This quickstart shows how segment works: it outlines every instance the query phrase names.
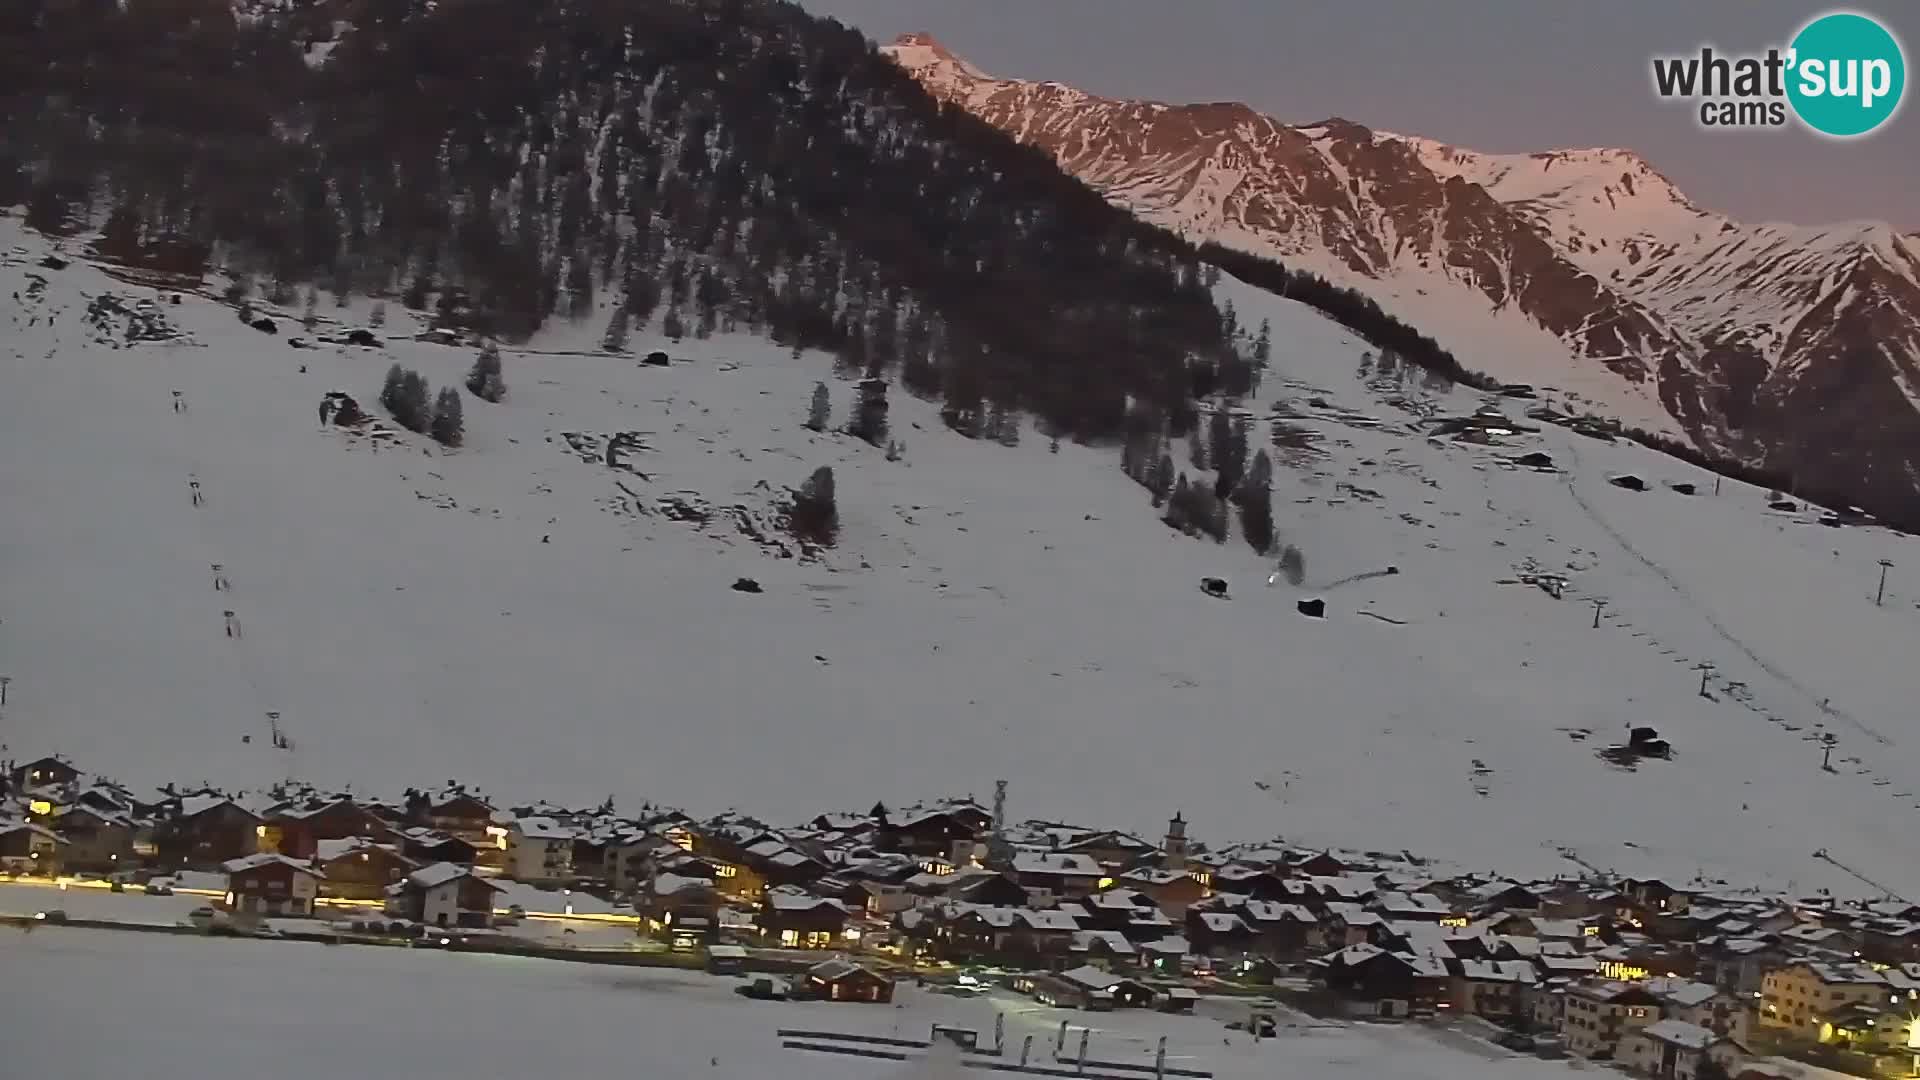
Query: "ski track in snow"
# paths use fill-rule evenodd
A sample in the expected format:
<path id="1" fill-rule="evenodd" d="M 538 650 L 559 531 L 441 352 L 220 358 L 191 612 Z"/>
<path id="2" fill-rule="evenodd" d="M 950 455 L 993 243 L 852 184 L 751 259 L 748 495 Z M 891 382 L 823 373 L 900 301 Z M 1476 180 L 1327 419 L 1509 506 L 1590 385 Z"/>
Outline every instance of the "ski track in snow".
<path id="1" fill-rule="evenodd" d="M 346 390 L 377 423 L 380 377 L 395 360 L 457 385 L 474 352 L 412 342 L 413 318 L 391 302 L 383 348 L 290 348 L 298 313 L 269 338 L 201 296 L 161 308 L 191 343 L 108 348 L 81 326 L 90 297 L 155 295 L 89 268 L 35 269 L 46 243 L 0 219 L 0 295 L 45 276 L 45 295 L 15 307 L 0 359 L 0 506 L 29 508 L 0 521 L 0 668 L 14 677 L 0 735 L 12 757 L 55 751 L 134 784 L 203 781 L 256 789 L 289 776 L 393 796 L 401 786 L 464 779 L 502 798 L 742 809 L 776 821 L 1011 784 L 1013 812 L 1154 834 L 1176 809 L 1211 843 L 1270 838 L 1423 855 L 1447 867 L 1547 875 L 1601 864 L 1620 872 L 1858 890 L 1833 859 L 1920 893 L 1916 808 L 1872 780 L 1920 775 L 1904 730 L 1920 633 L 1912 592 L 1896 574 L 1884 610 L 1870 603 L 1879 557 L 1917 566 L 1912 542 L 1874 529 L 1829 530 L 1765 510 L 1764 493 L 1729 482 L 1721 498 L 1679 496 L 1662 485 L 1702 474 L 1636 446 L 1591 444 L 1554 427 L 1487 448 L 1421 437 L 1419 416 L 1469 414 L 1484 398 L 1358 372 L 1364 345 L 1302 306 L 1226 281 L 1243 326 L 1272 319 L 1276 360 L 1250 415 L 1296 414 L 1316 449 L 1275 452 L 1275 521 L 1319 587 L 1262 586 L 1275 567 L 1234 536 L 1225 546 L 1172 535 L 1109 449 L 973 443 L 943 429 L 935 407 L 894 390 L 892 421 L 905 458 L 800 427 L 814 381 L 828 381 L 838 423 L 852 395 L 825 359 L 734 336 L 672 346 L 636 329 L 629 357 L 594 352 L 603 320 L 553 328 L 506 358 L 507 402 L 467 401 L 468 446 L 451 454 L 407 432 L 385 441 L 315 424 L 322 394 Z M 801 562 L 774 551 L 776 504 L 819 463 L 836 468 L 844 538 L 824 561 Z M 1675 743 L 1676 759 L 1621 772 L 1593 754 L 1629 724 L 1652 724 Z M 1874 739 L 1844 728 L 1832 775 L 1792 718 L 1820 699 Z M 1691 664 L 1714 658 L 1758 672 L 1745 695 L 1701 700 Z M 1523 564 L 1571 578 L 1566 601 L 1512 581 Z M 1552 454 L 1564 477 L 1515 468 L 1509 459 L 1534 448 Z M 1618 471 L 1647 476 L 1654 490 L 1630 494 L 1605 484 Z M 322 318 L 357 326 L 367 311 L 322 303 Z M 1326 595 L 1327 619 L 1303 619 L 1294 600 Z M 659 346 L 685 362 L 649 369 L 635 359 Z M 1209 575 L 1230 580 L 1227 602 L 1195 589 Z M 604 449 L 623 432 L 636 443 L 610 468 Z M 763 595 L 728 589 L 742 575 L 762 582 Z M 1609 601 L 1597 630 L 1587 596 Z"/>

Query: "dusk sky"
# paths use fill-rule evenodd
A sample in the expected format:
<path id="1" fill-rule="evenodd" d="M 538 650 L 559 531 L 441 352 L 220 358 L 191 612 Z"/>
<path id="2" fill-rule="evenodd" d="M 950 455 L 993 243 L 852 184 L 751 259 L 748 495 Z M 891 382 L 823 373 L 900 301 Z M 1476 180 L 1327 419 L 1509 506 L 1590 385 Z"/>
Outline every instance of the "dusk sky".
<path id="1" fill-rule="evenodd" d="M 1736 53 L 1782 45 L 1825 5 L 1779 0 L 1691 0 L 1686 4 L 1378 0 L 799 0 L 809 11 L 838 18 L 883 43 L 906 31 L 927 31 L 957 53 L 995 76 L 1062 81 L 1104 96 L 1147 98 L 1173 102 L 1240 100 L 1285 122 L 1305 123 L 1337 115 L 1367 125 L 1499 153 L 1610 145 L 1637 150 L 1700 205 L 1746 219 L 1816 223 L 1859 218 L 1887 219 L 1910 233 L 1920 229 L 1920 111 L 1909 101 L 1891 122 L 1864 140 L 1828 141 L 1795 127 L 1713 134 L 1696 127 L 1693 106 L 1655 98 L 1649 76 L 1651 56 L 1696 54 L 1703 43 Z M 1878 17 L 1902 39 L 1911 81 L 1920 35 L 1920 9 L 1887 3 L 1851 8 Z"/>

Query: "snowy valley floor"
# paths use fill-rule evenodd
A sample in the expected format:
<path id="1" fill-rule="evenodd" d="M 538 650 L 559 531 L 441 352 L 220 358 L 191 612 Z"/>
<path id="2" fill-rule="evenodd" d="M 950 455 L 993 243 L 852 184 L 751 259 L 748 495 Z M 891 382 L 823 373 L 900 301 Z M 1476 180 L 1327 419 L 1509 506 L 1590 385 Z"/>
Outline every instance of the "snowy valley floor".
<path id="1" fill-rule="evenodd" d="M 0 319 L 0 657 L 12 680 L 0 740 L 15 759 L 55 752 L 134 785 L 203 781 L 255 790 L 290 776 L 395 798 L 402 787 L 468 781 L 502 801 L 676 805 L 700 815 L 734 807 L 776 822 L 1011 785 L 1011 815 L 1157 834 L 1177 809 L 1209 844 L 1271 839 L 1401 852 L 1522 876 L 1603 869 L 1861 894 L 1866 878 L 1920 893 L 1920 741 L 1912 707 L 1920 633 L 1920 544 L 1876 529 L 1823 529 L 1813 513 L 1769 511 L 1765 495 L 1632 446 L 1604 444 L 1549 426 L 1488 448 L 1426 438 L 1416 414 L 1467 415 L 1484 399 L 1362 369 L 1363 344 L 1305 308 L 1228 282 L 1243 323 L 1273 320 L 1274 369 L 1250 408 L 1260 440 L 1276 410 L 1312 437 L 1276 460 L 1275 515 L 1283 539 L 1305 552 L 1305 585 L 1266 587 L 1272 559 L 1171 533 L 1110 448 L 974 443 L 943 428 L 934 405 L 892 393 L 899 461 L 844 435 L 801 428 L 814 382 L 828 381 L 842 422 L 852 390 L 823 358 L 736 336 L 672 345 L 636 333 L 632 356 L 593 355 L 600 323 L 554 329 L 506 359 L 506 402 L 466 401 L 468 445 L 453 453 L 404 431 L 376 438 L 317 423 L 323 395 L 344 390 L 375 416 L 383 372 L 397 360 L 439 385 L 458 384 L 475 353 L 413 341 L 413 317 L 392 303 L 381 347 L 291 347 L 299 312 L 266 336 L 200 295 L 177 305 L 83 263 L 44 269 L 45 242 L 0 220 L 0 295 L 22 294 Z M 844 527 L 839 550 L 819 564 L 782 557 L 775 507 L 820 464 L 834 466 Z M 123 346 L 125 318 L 88 320 L 88 305 L 105 295 L 156 300 L 183 340 Z M 1624 772 L 1595 758 L 1630 725 L 1657 726 L 1676 757 Z M 1528 565 L 1570 578 L 1564 599 L 1513 581 Z M 368 312 L 321 303 L 322 333 L 365 323 Z M 1873 603 L 1881 558 L 1895 563 L 1884 607 Z M 1556 471 L 1517 468 L 1512 458 L 1546 452 Z M 1203 576 L 1228 578 L 1231 600 L 1203 595 Z M 1324 622 L 1295 613 L 1306 597 L 1327 599 Z M 1822 732 L 1835 735 L 1834 772 L 1820 771 Z M 678 362 L 647 368 L 636 357 L 659 346 Z M 1606 482 L 1623 471 L 1649 481 L 1641 493 Z M 757 596 L 728 588 L 741 575 L 765 586 Z M 292 747 L 272 748 L 269 711 Z M 1529 402 L 1496 402 L 1519 424 Z"/>
<path id="2" fill-rule="evenodd" d="M 1170 1017 L 1152 1013 L 1081 1014 L 1043 1008 L 1013 997 L 960 1000 L 901 987 L 895 1006 L 752 1002 L 732 993 L 740 979 L 498 957 L 329 947 L 309 944 L 43 928 L 30 933 L 0 928 L 0 1030 L 9 1076 L 171 1080 L 242 1075 L 307 1080 L 376 1073 L 420 1080 L 471 1080 L 476 1077 L 565 1077 L 571 1080 L 760 1080 L 913 1080 L 991 1075 L 927 1063 L 882 1062 L 785 1050 L 775 1034 L 783 1026 L 924 1039 L 933 1023 L 972 1027 L 990 1042 L 996 1011 L 1006 1010 L 1009 1046 L 1032 1034 L 1039 1055 L 1062 1021 L 1093 1025 L 1088 1057 L 1151 1065 L 1159 1036 L 1167 1036 L 1169 1065 L 1210 1070 L 1221 1080 L 1295 1074 L 1335 1080 L 1517 1080 L 1571 1075 L 1567 1066 L 1518 1056 L 1458 1035 L 1411 1026 L 1283 1026 L 1278 1038 L 1255 1045 L 1222 1025 L 1231 1003 L 1202 1003 L 1222 1016 Z"/>

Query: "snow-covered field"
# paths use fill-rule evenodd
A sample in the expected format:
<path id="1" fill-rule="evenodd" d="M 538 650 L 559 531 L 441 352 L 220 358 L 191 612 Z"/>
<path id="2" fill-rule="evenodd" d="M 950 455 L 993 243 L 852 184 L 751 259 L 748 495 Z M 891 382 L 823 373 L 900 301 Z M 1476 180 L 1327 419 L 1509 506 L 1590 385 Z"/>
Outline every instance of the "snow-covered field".
<path id="1" fill-rule="evenodd" d="M 0 928 L 0 1027 L 10 1076 L 187 1078 L 241 1076 L 311 1080 L 378 1071 L 422 1080 L 549 1076 L 583 1080 L 729 1080 L 775 1076 L 798 1080 L 952 1080 L 977 1073 L 940 1062 L 901 1063 L 783 1049 L 775 1032 L 782 1026 L 925 1039 L 934 1023 L 973 1027 L 990 1043 L 996 1011 L 1007 1010 L 1006 1038 L 1014 1047 L 1033 1034 L 1036 1055 L 1047 1054 L 1061 1019 L 1075 1023 L 1068 1049 L 1078 1050 L 1079 1024 L 1092 1021 L 1088 1057 L 1151 1065 L 1160 1036 L 1168 1038 L 1168 1065 L 1213 1071 L 1220 1080 L 1289 1075 L 1368 1080 L 1517 1080 L 1570 1075 L 1565 1066 L 1510 1055 L 1494 1047 L 1413 1027 L 1282 1027 L 1279 1037 L 1255 1046 L 1213 1017 L 1120 1013 L 1093 1016 L 1042 1008 L 1014 998 L 962 1000 L 900 988 L 894 1006 L 753 1002 L 731 993 L 738 980 L 656 970 L 406 950 L 337 948 L 311 944 L 43 928 L 30 934 Z"/>
<path id="2" fill-rule="evenodd" d="M 1323 452 L 1276 468 L 1275 519 L 1306 557 L 1306 586 L 1265 588 L 1271 560 L 1171 533 L 1107 449 L 973 443 L 941 427 L 934 406 L 892 394 L 899 462 L 846 436 L 802 429 L 813 382 L 830 381 L 838 424 L 852 395 L 825 359 L 738 337 L 664 346 L 685 362 L 663 369 L 587 352 L 600 326 L 557 330 L 505 358 L 506 403 L 466 400 L 468 446 L 454 453 L 405 432 L 385 446 L 317 424 L 323 394 L 346 390 L 372 414 L 387 365 L 402 361 L 439 386 L 460 380 L 474 352 L 394 339 L 378 349 L 289 347 L 297 321 L 268 337 L 202 297 L 160 309 L 193 343 L 109 348 L 83 319 L 95 295 L 153 296 L 85 266 L 40 270 L 41 242 L 0 221 L 0 297 L 20 290 L 0 333 L 0 667 L 13 678 L 0 739 L 15 758 L 56 751 L 134 784 L 201 780 L 256 788 L 289 775 L 381 793 L 458 778 L 505 798 L 744 809 L 776 821 L 1011 784 L 1010 812 L 1157 833 L 1176 809 L 1208 843 L 1271 838 L 1414 853 L 1521 875 L 1600 868 L 1867 892 L 1816 850 L 1895 888 L 1920 890 L 1920 733 L 1912 729 L 1912 658 L 1920 655 L 1920 548 L 1880 530 L 1826 528 L 1669 459 L 1550 428 L 1495 449 L 1427 440 L 1389 399 L 1401 395 L 1462 416 L 1481 399 L 1359 378 L 1363 346 L 1304 307 L 1228 283 L 1243 325 L 1272 319 L 1276 361 L 1254 413 L 1291 400 Z M 844 536 L 826 563 L 800 563 L 755 540 L 783 492 L 823 463 L 835 468 Z M 1657 726 L 1677 755 L 1626 773 L 1594 757 L 1631 723 Z M 1504 580 L 1527 559 L 1572 577 L 1565 599 Z M 646 446 L 609 469 L 605 440 L 623 431 Z M 1517 470 L 1508 458 L 1546 451 L 1564 472 Z M 1645 476 L 1655 490 L 1632 493 L 1605 482 L 1618 471 Z M 1231 580 L 1232 600 L 1212 600 L 1196 587 L 1212 574 Z M 1834 773 L 1819 770 L 1821 730 L 1838 736 Z M 1895 562 L 1884 607 L 1872 604 L 1882 557 Z M 1325 622 L 1294 612 L 1301 596 L 1325 596 Z M 266 712 L 277 711 L 291 751 L 271 747 Z M 1700 662 L 1714 663 L 1712 701 L 1697 695 Z M 412 332 L 397 303 L 383 336 Z M 759 596 L 728 588 L 741 575 L 763 583 Z"/>

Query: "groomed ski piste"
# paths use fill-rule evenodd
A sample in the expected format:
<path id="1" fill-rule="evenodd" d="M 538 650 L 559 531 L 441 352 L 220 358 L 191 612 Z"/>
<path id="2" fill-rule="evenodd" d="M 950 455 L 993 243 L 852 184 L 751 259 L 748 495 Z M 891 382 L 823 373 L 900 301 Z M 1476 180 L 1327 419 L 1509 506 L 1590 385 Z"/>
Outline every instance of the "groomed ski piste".
<path id="1" fill-rule="evenodd" d="M 1533 400 L 1494 401 L 1521 430 L 1483 446 L 1435 436 L 1419 415 L 1468 417 L 1488 399 L 1363 367 L 1366 346 L 1304 306 L 1226 282 L 1243 326 L 1271 320 L 1274 364 L 1248 411 L 1260 446 L 1277 410 L 1306 449 L 1275 449 L 1275 524 L 1304 555 L 1304 582 L 1292 587 L 1234 533 L 1224 545 L 1173 533 L 1109 447 L 1058 446 L 1029 427 L 1016 447 L 965 439 L 895 386 L 890 421 L 900 460 L 844 434 L 803 428 L 814 383 L 829 383 L 837 428 L 853 397 L 828 358 L 737 335 L 673 344 L 636 329 L 626 356 L 597 353 L 604 319 L 553 328 L 504 355 L 506 401 L 465 400 L 466 445 L 451 452 L 392 423 L 376 400 L 389 364 L 418 369 L 434 387 L 461 383 L 476 350 L 417 342 L 418 318 L 391 301 L 375 347 L 289 344 L 369 326 L 369 304 L 321 301 L 314 333 L 288 308 L 265 335 L 210 295 L 172 295 L 110 277 L 69 244 L 65 269 L 41 267 L 49 242 L 0 220 L 0 298 L 19 292 L 0 327 L 0 664 L 11 680 L 0 736 L 15 759 L 56 752 L 125 782 L 257 789 L 289 777 L 381 795 L 456 779 L 506 802 L 663 803 L 701 814 L 735 807 L 774 822 L 1009 786 L 1011 814 L 1156 834 L 1177 809 L 1211 845 L 1270 839 L 1421 856 L 1446 869 L 1540 876 L 1593 869 L 1809 891 L 1920 893 L 1920 737 L 1911 718 L 1920 642 L 1920 547 L 1876 527 L 1823 528 L 1817 508 L 1770 509 L 1768 495 L 1628 444 L 1609 444 L 1524 416 Z M 809 560 L 779 531 L 778 506 L 820 464 L 834 467 L 842 527 L 837 549 Z M 87 319 L 105 294 L 152 303 L 180 339 L 125 345 L 125 317 Z M 1621 769 L 1596 755 L 1635 726 L 1656 727 L 1674 756 Z M 319 423 L 328 392 L 350 393 L 372 419 L 358 430 Z M 1564 576 L 1558 599 L 1522 574 Z M 1205 576 L 1229 582 L 1224 601 L 1197 588 Z M 1319 598 L 1327 617 L 1304 618 L 1295 603 Z"/>

